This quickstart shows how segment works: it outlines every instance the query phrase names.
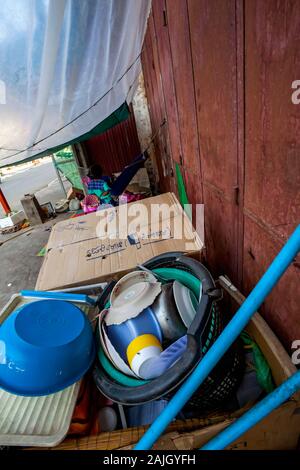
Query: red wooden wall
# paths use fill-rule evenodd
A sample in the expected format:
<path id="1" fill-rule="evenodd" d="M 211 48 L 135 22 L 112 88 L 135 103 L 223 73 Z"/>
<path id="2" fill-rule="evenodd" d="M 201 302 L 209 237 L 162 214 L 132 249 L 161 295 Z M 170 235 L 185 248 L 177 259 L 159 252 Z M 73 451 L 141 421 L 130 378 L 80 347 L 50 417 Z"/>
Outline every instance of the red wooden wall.
<path id="1" fill-rule="evenodd" d="M 120 172 L 124 167 L 130 163 L 140 154 L 141 150 L 137 132 L 134 114 L 130 106 L 130 115 L 127 120 L 120 123 L 103 133 L 84 142 L 84 146 L 90 163 L 95 163 L 100 164 L 105 175 L 110 175 L 115 172 Z"/>
<path id="2" fill-rule="evenodd" d="M 205 203 L 206 256 L 208 264 L 215 274 L 227 273 L 245 293 L 249 292 L 299 221 L 300 211 L 300 105 L 294 105 L 291 100 L 291 83 L 300 77 L 299 20 L 300 13 L 298 0 L 153 0 L 142 57 L 143 68 L 153 133 L 166 118 L 167 124 L 162 126 L 155 143 L 162 190 L 176 190 L 174 162 L 181 163 L 190 203 Z M 289 350 L 293 339 L 300 339 L 300 315 L 299 258 L 293 264 L 260 310 Z"/>

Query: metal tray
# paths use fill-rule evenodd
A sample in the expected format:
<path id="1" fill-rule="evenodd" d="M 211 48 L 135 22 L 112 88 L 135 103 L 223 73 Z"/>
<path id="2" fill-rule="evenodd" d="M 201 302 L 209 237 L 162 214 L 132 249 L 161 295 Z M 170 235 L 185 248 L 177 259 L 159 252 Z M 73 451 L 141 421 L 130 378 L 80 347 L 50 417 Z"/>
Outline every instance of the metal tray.
<path id="1" fill-rule="evenodd" d="M 79 392 L 80 382 L 79 382 L 59 392 L 47 396 L 37 397 L 25 397 L 14 395 L 0 389 L 0 445 L 5 446 L 32 446 L 49 447 L 58 445 L 66 436 L 70 425 L 74 409 Z M 0 312 L 0 324 L 19 306 L 29 302 L 41 300 L 37 298 L 23 297 L 19 294 L 15 294 Z M 94 308 L 86 304 L 75 304 L 91 318 L 95 312 Z"/>

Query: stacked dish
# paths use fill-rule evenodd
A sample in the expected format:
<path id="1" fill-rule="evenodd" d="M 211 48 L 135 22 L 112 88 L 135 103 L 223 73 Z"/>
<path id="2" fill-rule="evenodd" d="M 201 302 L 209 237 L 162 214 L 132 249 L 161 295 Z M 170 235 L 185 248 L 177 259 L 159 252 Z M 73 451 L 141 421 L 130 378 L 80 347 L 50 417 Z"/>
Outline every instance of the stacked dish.
<path id="1" fill-rule="evenodd" d="M 217 338 L 223 329 L 222 317 L 217 302 L 221 297 L 221 291 L 216 286 L 208 270 L 199 262 L 180 253 L 165 253 L 146 262 L 140 269 L 125 276 L 117 283 L 113 282 L 108 284 L 99 301 L 101 311 L 97 331 L 98 361 L 94 370 L 94 378 L 99 390 L 113 401 L 127 405 L 135 405 L 163 398 L 169 398 L 180 384 L 190 373 Z M 243 363 L 238 342 L 225 355 L 220 364 L 211 374 L 190 402 L 199 407 L 211 408 L 227 399 L 234 392 L 242 374 Z"/>
<path id="2" fill-rule="evenodd" d="M 150 272 L 141 270 L 132 272 L 124 276 L 113 288 L 110 295 L 109 306 L 101 312 L 99 320 L 99 336 L 102 348 L 108 360 L 121 372 L 132 378 L 153 379 L 163 374 L 184 352 L 187 343 L 186 332 L 196 314 L 198 300 L 192 291 L 177 281 L 163 284 Z"/>

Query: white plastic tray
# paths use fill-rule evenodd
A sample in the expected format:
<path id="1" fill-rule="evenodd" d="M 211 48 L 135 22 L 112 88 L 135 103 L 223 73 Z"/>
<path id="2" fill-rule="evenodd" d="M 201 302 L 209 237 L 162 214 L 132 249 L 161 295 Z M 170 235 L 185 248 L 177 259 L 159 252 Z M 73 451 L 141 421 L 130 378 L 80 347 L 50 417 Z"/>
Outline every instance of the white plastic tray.
<path id="1" fill-rule="evenodd" d="M 58 445 L 64 438 L 68 432 L 79 391 L 80 382 L 77 383 L 60 392 L 46 396 L 38 397 L 23 397 L 11 394 L 1 389 L 0 390 L 0 445 L 5 446 L 32 446 L 49 447 Z M 23 297 L 19 294 L 15 294 L 0 312 L 0 324 L 18 307 L 26 303 L 40 300 L 37 298 Z M 89 317 L 91 313 L 91 307 L 84 304 L 75 304 L 83 310 Z"/>

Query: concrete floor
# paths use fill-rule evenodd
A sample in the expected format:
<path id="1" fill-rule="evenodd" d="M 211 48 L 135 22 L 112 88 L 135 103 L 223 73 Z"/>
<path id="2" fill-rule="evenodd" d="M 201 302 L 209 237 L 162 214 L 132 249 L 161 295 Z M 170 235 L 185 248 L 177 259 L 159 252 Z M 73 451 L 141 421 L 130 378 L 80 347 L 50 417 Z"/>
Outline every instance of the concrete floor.
<path id="1" fill-rule="evenodd" d="M 50 234 L 51 228 L 57 222 L 70 217 L 71 213 L 59 214 L 56 218 L 35 227 L 29 231 L 24 230 L 10 235 L 0 236 L 0 243 L 4 242 L 0 247 L 0 310 L 4 306 L 13 294 L 18 292 L 22 289 L 34 289 L 37 277 L 44 258 L 36 255 L 47 242 Z"/>
<path id="2" fill-rule="evenodd" d="M 1 188 L 12 210 L 17 211 L 23 209 L 20 200 L 26 193 L 34 193 L 39 203 L 42 204 L 50 201 L 53 204 L 60 199 L 65 198 L 65 195 L 60 185 L 54 168 L 52 162 L 48 162 L 37 166 L 20 171 L 8 177 L 2 177 Z M 65 190 L 68 191 L 71 186 L 69 182 L 63 177 Z M 0 217 L 4 217 L 4 213 L 0 204 Z"/>

